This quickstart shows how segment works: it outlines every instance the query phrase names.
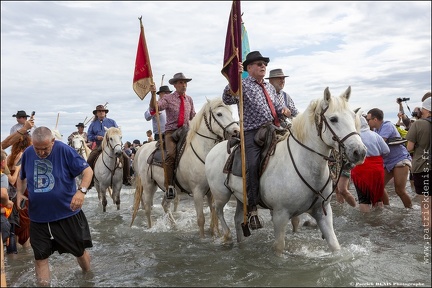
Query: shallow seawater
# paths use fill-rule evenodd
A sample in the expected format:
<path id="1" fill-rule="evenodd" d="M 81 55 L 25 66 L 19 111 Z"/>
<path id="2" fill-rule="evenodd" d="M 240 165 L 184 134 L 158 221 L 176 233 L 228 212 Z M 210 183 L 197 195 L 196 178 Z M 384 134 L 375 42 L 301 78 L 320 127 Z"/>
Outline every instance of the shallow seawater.
<path id="1" fill-rule="evenodd" d="M 289 223 L 286 235 L 286 249 L 281 257 L 275 256 L 272 249 L 274 239 L 272 222 L 268 210 L 259 210 L 265 228 L 255 231 L 243 243 L 237 243 L 233 223 L 236 202 L 231 200 L 225 208 L 225 213 L 234 241 L 231 245 L 222 244 L 220 238 L 212 238 L 209 229 L 209 208 L 205 206 L 206 224 L 206 239 L 200 239 L 192 198 L 183 193 L 177 211 L 173 213 L 176 223 L 172 225 L 161 206 L 162 192 L 157 191 L 152 212 L 154 226 L 148 230 L 143 210 L 139 210 L 131 227 L 134 190 L 127 186 L 122 189 L 120 211 L 109 198 L 107 212 L 103 213 L 95 189 L 89 190 L 83 209 L 89 222 L 94 247 L 89 250 L 92 260 L 92 271 L 83 275 L 73 255 L 54 253 L 49 259 L 52 276 L 51 286 L 112 287 L 141 287 L 145 286 L 172 287 L 198 287 L 221 286 L 258 287 L 269 286 L 273 287 L 386 286 L 406 287 L 410 286 L 431 287 L 430 240 L 425 240 L 420 215 L 420 201 L 414 200 L 414 209 L 405 209 L 395 193 L 392 185 L 387 185 L 390 195 L 390 207 L 364 214 L 346 204 L 342 205 L 332 199 L 334 228 L 342 249 L 332 254 L 315 225 L 301 227 L 297 233 L 292 233 Z M 5 263 L 7 282 L 9 287 L 35 287 L 36 283 L 32 249 L 20 247 L 17 255 L 5 255 Z M 304 213 L 301 223 L 314 219 Z M 407 191 L 414 197 L 408 182 Z"/>

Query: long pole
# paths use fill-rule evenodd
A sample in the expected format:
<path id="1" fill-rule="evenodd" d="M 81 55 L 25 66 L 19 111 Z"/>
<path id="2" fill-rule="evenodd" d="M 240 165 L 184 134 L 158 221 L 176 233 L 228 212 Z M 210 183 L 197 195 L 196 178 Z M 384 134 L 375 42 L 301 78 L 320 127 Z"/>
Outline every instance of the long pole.
<path id="1" fill-rule="evenodd" d="M 241 154 L 242 168 L 243 200 L 244 220 L 244 224 L 246 227 L 247 223 L 247 203 L 246 170 L 245 145 L 244 136 L 243 109 L 243 104 L 242 83 L 242 73 L 239 72 L 239 98 L 240 96 L 239 103 L 239 114 L 240 120 L 239 118 L 240 126 L 240 136 Z"/>
<path id="2" fill-rule="evenodd" d="M 55 129 L 57 130 L 59 118 L 59 113 L 58 113 L 56 122 Z"/>

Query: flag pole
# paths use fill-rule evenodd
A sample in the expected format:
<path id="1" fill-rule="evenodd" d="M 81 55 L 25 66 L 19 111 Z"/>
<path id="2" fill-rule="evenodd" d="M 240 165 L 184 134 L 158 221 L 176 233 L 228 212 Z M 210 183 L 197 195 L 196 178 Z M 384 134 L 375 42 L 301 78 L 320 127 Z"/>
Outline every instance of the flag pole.
<path id="1" fill-rule="evenodd" d="M 242 174 L 243 199 L 243 203 L 244 217 L 242 227 L 244 236 L 247 237 L 251 235 L 248 227 L 247 210 L 247 198 L 246 175 L 246 169 L 245 146 L 244 136 L 243 109 L 243 104 L 242 81 L 242 72 L 239 71 L 238 78 L 239 76 L 239 98 L 240 96 L 239 103 L 239 107 L 240 137 L 241 152 Z"/>
<path id="2" fill-rule="evenodd" d="M 248 226 L 247 209 L 247 205 L 246 166 L 245 148 L 244 131 L 244 118 L 243 105 L 242 80 L 242 76 L 243 72 L 238 71 L 239 95 L 239 108 L 240 136 L 241 156 L 242 170 L 243 204 L 243 218 L 242 228 L 244 237 L 250 237 L 251 233 Z M 240 41 L 236 50 L 239 61 L 242 62 L 243 51 L 242 50 L 242 27 L 237 27 L 238 34 L 238 38 Z M 242 23 L 242 16 L 240 3 L 239 3 L 240 23 Z"/>
<path id="3" fill-rule="evenodd" d="M 167 174 L 165 164 L 165 158 L 163 146 L 163 141 L 162 136 L 160 132 L 161 131 L 160 126 L 159 111 L 156 99 L 156 91 L 151 91 L 150 107 L 153 106 L 155 110 L 159 136 L 161 154 L 162 156 L 164 175 L 165 179 Z M 153 78 L 151 66 L 145 38 L 144 29 L 142 22 L 142 16 L 138 17 L 140 23 L 141 41 L 144 47 L 144 52 L 145 62 L 147 66 L 147 70 L 149 73 L 150 85 L 155 85 Z M 141 202 L 142 196 L 143 191 L 136 189 L 135 194 L 135 198 L 132 218 L 130 226 L 132 226 L 138 210 L 140 202 Z M 142 100 L 144 99 L 145 95 L 141 95 L 143 96 L 139 98 Z M 145 93 L 146 94 L 149 92 Z"/>

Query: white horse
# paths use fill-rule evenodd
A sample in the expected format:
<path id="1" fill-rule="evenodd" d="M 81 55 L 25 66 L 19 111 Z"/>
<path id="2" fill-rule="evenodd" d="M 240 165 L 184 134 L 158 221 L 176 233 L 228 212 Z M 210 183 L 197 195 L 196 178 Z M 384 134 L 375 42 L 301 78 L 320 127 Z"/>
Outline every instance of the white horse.
<path id="1" fill-rule="evenodd" d="M 128 163 L 122 163 L 121 161 L 123 156 L 122 145 L 122 134 L 120 129 L 115 127 L 105 128 L 106 132 L 103 140 L 101 144 L 102 150 L 101 154 L 96 159 L 94 167 L 94 185 L 98 193 L 98 197 L 101 201 L 103 206 L 103 212 L 106 212 L 107 201 L 106 194 L 107 189 L 112 190 L 111 197 L 113 199 L 113 203 L 117 205 L 117 210 L 120 210 L 120 193 L 123 182 L 123 165 L 128 165 Z"/>
<path id="2" fill-rule="evenodd" d="M 70 146 L 74 148 L 80 156 L 82 156 L 86 161 L 91 152 L 91 149 L 87 146 L 84 138 L 80 135 L 76 134 L 77 135 L 74 135 L 71 141 Z"/>
<path id="3" fill-rule="evenodd" d="M 324 92 L 324 98 L 311 101 L 307 109 L 293 120 L 291 133 L 278 143 L 273 156 L 269 159 L 267 167 L 260 179 L 260 192 L 263 203 L 272 210 L 272 218 L 275 236 L 274 248 L 276 255 L 280 256 L 285 248 L 285 233 L 289 219 L 306 212 L 315 218 L 324 238 L 332 251 L 340 249 L 339 243 L 333 229 L 332 209 L 330 203 L 332 192 L 332 182 L 329 177 L 328 158 L 332 148 L 342 151 L 351 163 L 358 164 L 365 160 L 366 150 L 358 134 L 359 128 L 359 117 L 349 108 L 348 101 L 351 91 L 351 86 L 339 97 L 332 97 L 327 86 Z M 227 180 L 227 174 L 223 174 L 223 168 L 228 157 L 226 141 L 218 144 L 208 154 L 205 167 L 207 179 L 214 198 L 215 210 L 222 226 L 224 242 L 232 242 L 230 230 L 224 218 L 223 209 L 233 194 L 237 200 L 237 209 L 234 217 L 237 237 L 237 241 L 241 242 L 248 233 L 247 226 L 242 227 L 243 217 L 243 193 L 242 178 L 230 174 Z"/>
<path id="4" fill-rule="evenodd" d="M 204 168 L 205 158 L 210 149 L 223 140 L 229 135 L 234 135 L 238 133 L 239 127 L 232 115 L 231 107 L 224 104 L 220 98 L 216 99 L 208 100 L 202 108 L 191 121 L 187 134 L 185 147 L 176 170 L 176 190 L 186 192 L 193 197 L 197 216 L 197 220 L 200 231 L 200 237 L 204 239 L 204 227 L 205 219 L 203 209 L 203 204 L 204 196 L 207 196 L 209 206 L 211 206 L 211 194 L 206 180 Z M 162 167 L 148 164 L 147 160 L 149 156 L 155 149 L 155 144 L 152 142 L 141 146 L 134 158 L 135 184 L 136 184 L 135 199 L 135 214 L 139 204 L 138 199 L 144 200 L 143 208 L 144 208 L 148 223 L 148 228 L 152 227 L 151 214 L 150 216 L 154 195 L 158 187 L 165 191 L 164 182 L 164 171 Z M 166 200 L 165 193 L 162 204 L 164 210 L 173 222 L 174 220 L 169 209 L 170 201 Z M 179 196 L 179 193 L 177 193 L 176 200 Z M 145 195 L 141 198 L 142 193 Z"/>
<path id="5" fill-rule="evenodd" d="M 88 157 L 91 153 L 91 149 L 87 146 L 85 141 L 83 137 L 81 135 L 75 134 L 77 135 L 74 135 L 71 141 L 70 146 L 75 149 L 80 156 L 84 158 L 83 159 L 87 161 Z M 80 175 L 76 177 L 76 183 L 77 187 L 79 187 L 82 180 L 82 174 L 80 174 Z"/>

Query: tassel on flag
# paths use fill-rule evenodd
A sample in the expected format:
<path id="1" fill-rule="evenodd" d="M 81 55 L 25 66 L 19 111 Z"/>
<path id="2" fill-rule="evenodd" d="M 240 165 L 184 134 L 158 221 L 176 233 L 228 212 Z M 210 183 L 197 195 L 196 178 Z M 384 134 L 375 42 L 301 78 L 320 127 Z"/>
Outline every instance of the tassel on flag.
<path id="1" fill-rule="evenodd" d="M 239 95 L 240 80 L 239 77 L 239 63 L 242 59 L 241 51 L 242 53 L 241 32 L 241 12 L 240 1 L 233 1 L 227 29 L 224 57 L 223 67 L 221 72 L 226 78 L 228 80 L 232 95 Z"/>
<path id="2" fill-rule="evenodd" d="M 143 100 L 150 90 L 150 86 L 153 82 L 152 76 L 153 77 L 145 37 L 144 30 L 142 22 L 142 16 L 139 18 L 140 22 L 140 34 L 139 38 L 136 58 L 134 75 L 133 80 L 133 89 L 140 99 Z"/>

